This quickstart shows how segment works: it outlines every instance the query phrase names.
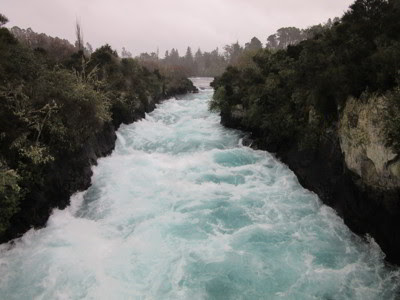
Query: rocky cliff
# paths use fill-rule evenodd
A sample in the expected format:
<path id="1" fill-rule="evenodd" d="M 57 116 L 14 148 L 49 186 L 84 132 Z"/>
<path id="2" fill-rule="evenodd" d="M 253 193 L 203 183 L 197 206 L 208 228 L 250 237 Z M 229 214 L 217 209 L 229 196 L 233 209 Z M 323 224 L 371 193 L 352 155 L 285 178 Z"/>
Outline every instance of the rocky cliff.
<path id="1" fill-rule="evenodd" d="M 392 109 L 385 97 L 373 97 L 363 102 L 361 102 L 353 98 L 349 99 L 342 114 L 339 125 L 339 131 L 340 145 L 345 158 L 346 166 L 360 177 L 365 184 L 372 187 L 385 190 L 400 187 L 400 160 L 398 155 L 391 148 L 386 146 L 386 140 L 384 130 L 386 114 L 387 109 Z"/>
<path id="2" fill-rule="evenodd" d="M 296 143 L 285 145 L 269 144 L 268 133 L 258 128 L 246 128 L 243 118 L 246 114 L 240 104 L 229 111 L 221 111 L 221 123 L 228 127 L 247 130 L 252 132 L 251 138 L 253 147 L 273 152 L 294 171 L 302 185 L 306 188 L 316 192 L 324 203 L 334 208 L 348 226 L 355 232 L 363 236 L 368 235 L 373 237 L 385 253 L 389 262 L 400 264 L 400 235 L 397 230 L 400 226 L 400 164 L 399 157 L 385 143 L 383 128 L 388 105 L 384 97 L 373 97 L 363 101 L 349 98 L 338 121 L 324 131 L 316 148 L 312 149 L 305 149 Z M 309 117 L 309 123 L 317 117 L 314 111 L 310 108 Z"/>

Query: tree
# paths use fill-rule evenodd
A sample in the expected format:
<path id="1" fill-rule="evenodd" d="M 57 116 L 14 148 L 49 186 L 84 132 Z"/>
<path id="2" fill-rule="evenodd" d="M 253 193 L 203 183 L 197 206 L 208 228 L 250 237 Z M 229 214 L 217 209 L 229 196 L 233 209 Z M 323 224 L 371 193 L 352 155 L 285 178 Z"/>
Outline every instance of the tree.
<path id="1" fill-rule="evenodd" d="M 279 42 L 279 49 L 283 49 L 287 48 L 287 46 L 295 44 L 299 42 L 303 39 L 302 36 L 302 31 L 299 29 L 295 27 L 284 27 L 286 28 L 281 28 L 277 31 Z"/>
<path id="2" fill-rule="evenodd" d="M 21 193 L 21 189 L 19 185 L 20 177 L 15 170 L 11 169 L 0 159 L 0 234 L 4 233 L 8 226 L 11 218 L 18 210 L 20 200 L 24 194 Z"/>
<path id="3" fill-rule="evenodd" d="M 184 59 L 184 65 L 187 70 L 187 71 L 189 75 L 193 75 L 194 73 L 194 60 L 191 48 L 189 47 L 188 46 Z"/>
<path id="4" fill-rule="evenodd" d="M 179 63 L 179 53 L 177 49 L 173 48 L 172 48 L 170 52 L 169 59 L 170 63 L 174 65 Z"/>
<path id="5" fill-rule="evenodd" d="M 112 49 L 110 45 L 108 44 L 107 44 L 97 49 L 93 53 L 91 56 L 91 64 L 94 66 L 98 65 L 101 67 L 112 63 L 114 59 L 118 57 L 118 55 L 116 51 Z"/>
<path id="6" fill-rule="evenodd" d="M 243 51 L 243 49 L 238 42 L 237 42 L 230 45 L 226 45 L 224 48 L 225 52 L 225 56 L 227 60 L 228 60 L 230 64 L 235 64 Z"/>
<path id="7" fill-rule="evenodd" d="M 77 48 L 64 40 L 33 32 L 31 29 L 24 30 L 16 28 L 12 31 L 6 28 L 0 28 L 0 241 L 33 227 L 42 225 L 52 208 L 66 205 L 71 192 L 84 184 L 75 181 L 77 174 L 81 174 L 86 165 L 93 162 L 93 157 L 87 150 L 99 146 L 93 144 L 100 135 L 112 142 L 113 124 L 117 128 L 123 122 L 133 122 L 151 108 L 150 99 L 159 99 L 171 96 L 176 92 L 183 93 L 196 90 L 189 79 L 182 77 L 165 76 L 156 70 L 151 71 L 140 65 L 138 61 L 130 58 L 120 59 L 115 51 L 108 45 L 99 48 L 87 59 L 83 43 L 81 28 L 77 23 Z M 62 176 L 54 176 L 54 169 L 63 169 Z M 6 18 L 1 14 L 1 26 L 5 24 Z M 152 53 L 150 57 L 156 59 L 158 54 Z M 54 54 L 56 61 L 49 54 Z"/>
<path id="8" fill-rule="evenodd" d="M 0 14 L 0 27 L 4 25 L 9 21 L 7 17 L 2 14 Z"/>
<path id="9" fill-rule="evenodd" d="M 190 63 L 193 63 L 193 56 L 192 52 L 191 47 L 188 47 L 185 55 L 185 60 Z"/>
<path id="10" fill-rule="evenodd" d="M 77 47 L 78 51 L 83 51 L 84 49 L 83 33 L 81 27 L 80 23 L 77 19 L 76 24 L 75 31 L 76 35 L 76 39 L 75 46 Z"/>
<path id="11" fill-rule="evenodd" d="M 250 42 L 245 44 L 245 50 L 246 50 L 254 51 L 262 49 L 262 44 L 260 40 L 258 38 L 254 37 L 253 37 Z"/>
<path id="12" fill-rule="evenodd" d="M 93 48 L 91 44 L 87 42 L 86 45 L 86 49 L 89 55 L 90 56 L 93 52 Z"/>
<path id="13" fill-rule="evenodd" d="M 201 60 L 201 59 L 203 55 L 203 54 L 200 48 L 199 47 L 195 54 L 195 59 L 196 61 Z"/>
<path id="14" fill-rule="evenodd" d="M 132 55 L 130 51 L 129 53 L 129 51 L 124 48 L 126 47 L 122 47 L 121 57 L 124 58 L 132 58 Z"/>
<path id="15" fill-rule="evenodd" d="M 76 52 L 76 47 L 71 44 L 68 40 L 56 37 L 52 37 L 42 33 L 38 33 L 34 32 L 31 28 L 26 29 L 22 29 L 14 25 L 10 30 L 20 43 L 33 50 L 38 49 L 42 49 L 48 58 L 56 63 L 60 63 L 64 61 L 69 58 L 72 54 Z"/>

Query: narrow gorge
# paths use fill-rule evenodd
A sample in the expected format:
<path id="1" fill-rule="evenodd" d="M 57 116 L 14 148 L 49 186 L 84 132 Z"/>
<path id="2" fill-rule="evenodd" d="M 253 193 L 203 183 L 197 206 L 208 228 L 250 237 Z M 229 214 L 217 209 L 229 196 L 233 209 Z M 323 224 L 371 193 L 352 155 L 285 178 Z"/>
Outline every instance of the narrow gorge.
<path id="1" fill-rule="evenodd" d="M 303 188 L 293 172 L 270 153 L 245 146 L 246 137 L 243 132 L 222 127 L 219 115 L 208 110 L 213 91 L 209 86 L 211 79 L 197 77 L 194 81 L 201 92 L 162 102 L 144 119 L 129 125 L 122 125 L 117 132 L 116 147 L 110 156 L 100 159 L 93 169 L 92 184 L 87 190 L 73 195 L 70 206 L 62 210 L 54 210 L 45 228 L 28 231 L 21 239 L 0 246 L 0 295 L 5 299 L 264 299 L 268 294 L 268 299 L 395 299 L 399 296 L 400 269 L 385 264 L 383 252 L 372 238 L 364 239 L 350 231 L 334 210 L 321 202 L 317 195 Z"/>

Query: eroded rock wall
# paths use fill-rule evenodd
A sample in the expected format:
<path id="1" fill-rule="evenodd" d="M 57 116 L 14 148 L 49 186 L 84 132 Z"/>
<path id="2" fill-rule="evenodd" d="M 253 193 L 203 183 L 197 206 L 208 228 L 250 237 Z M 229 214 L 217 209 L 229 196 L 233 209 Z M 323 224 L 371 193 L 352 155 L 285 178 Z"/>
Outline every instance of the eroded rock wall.
<path id="1" fill-rule="evenodd" d="M 390 189 L 400 187 L 400 162 L 399 155 L 386 145 L 386 140 L 384 130 L 386 113 L 389 108 L 388 100 L 384 97 L 373 97 L 363 101 L 352 98 L 348 100 L 340 118 L 338 135 L 340 140 L 340 145 L 344 155 L 346 165 L 350 170 L 359 175 L 364 183 L 370 186 L 382 189 Z"/>
<path id="2" fill-rule="evenodd" d="M 362 236 L 369 235 L 373 237 L 385 253 L 388 261 L 400 265 L 400 211 L 399 160 L 393 151 L 385 145 L 385 139 L 383 133 L 383 128 L 386 105 L 384 98 L 375 98 L 365 101 L 350 99 L 341 116 L 339 122 L 333 124 L 322 133 L 317 148 L 307 149 L 301 147 L 297 141 L 289 141 L 284 145 L 271 144 L 269 137 L 270 133 L 263 130 L 259 127 L 247 128 L 243 119 L 245 112 L 237 107 L 232 111 L 221 111 L 221 124 L 231 128 L 246 130 L 250 132 L 252 141 L 247 143 L 258 149 L 266 150 L 273 153 L 296 174 L 300 183 L 306 188 L 315 192 L 324 203 L 334 208 L 351 230 Z M 318 124 L 321 117 L 310 107 L 309 121 Z M 310 126 L 310 131 L 316 126 Z"/>

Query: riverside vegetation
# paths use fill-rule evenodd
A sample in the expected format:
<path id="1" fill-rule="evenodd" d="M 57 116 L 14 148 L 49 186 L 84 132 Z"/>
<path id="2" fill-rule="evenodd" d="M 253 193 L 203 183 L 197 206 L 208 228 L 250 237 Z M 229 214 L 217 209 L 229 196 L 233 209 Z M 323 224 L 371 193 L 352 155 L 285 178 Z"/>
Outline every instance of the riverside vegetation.
<path id="1" fill-rule="evenodd" d="M 158 53 L 143 53 L 135 58 L 123 47 L 120 58 L 116 51 L 107 44 L 94 51 L 90 43 L 84 43 L 79 23 L 76 28 L 77 38 L 74 46 L 67 40 L 53 37 L 15 26 L 10 29 L 4 27 L 8 20 L 1 14 L 0 23 L 0 216 L 0 241 L 5 241 L 19 235 L 31 227 L 44 225 L 53 207 L 63 207 L 68 204 L 70 193 L 86 188 L 90 184 L 91 168 L 97 158 L 109 154 L 114 145 L 115 131 L 121 123 L 130 123 L 144 116 L 145 112 L 152 110 L 156 101 L 177 94 L 196 91 L 187 76 L 220 76 L 228 65 L 242 67 L 252 64 L 251 57 L 264 46 L 256 36 L 242 47 L 238 42 L 225 46 L 222 53 L 217 49 L 205 53 L 199 49 L 193 54 L 190 46 L 182 57 L 176 48 L 166 52 L 164 58 L 159 58 Z M 268 37 L 267 48 L 273 50 L 282 49 L 289 44 L 297 43 L 333 24 L 330 20 L 325 26 L 319 25 L 303 30 L 293 27 L 282 28 Z"/>
<path id="2" fill-rule="evenodd" d="M 303 185 L 318 193 L 322 200 L 334 207 L 355 232 L 372 235 L 380 245 L 390 261 L 400 263 L 400 237 L 397 231 L 400 221 L 400 163 L 399 159 L 400 145 L 400 0 L 356 0 L 341 19 L 316 31 L 314 35 L 298 43 L 289 43 L 286 48 L 274 50 L 263 49 L 254 54 L 250 63 L 244 66 L 232 66 L 212 83 L 216 91 L 210 108 L 220 110 L 223 124 L 231 127 L 244 129 L 252 132 L 254 146 L 274 152 L 295 171 Z"/>
<path id="3" fill-rule="evenodd" d="M 341 20 L 337 22 L 331 27 L 325 27 L 313 37 L 294 45 L 288 45 L 287 49 L 272 51 L 268 49 L 261 50 L 252 57 L 254 64 L 243 67 L 231 67 L 213 82 L 216 92 L 211 107 L 220 109 L 227 114 L 238 105 L 244 108 L 243 126 L 258 129 L 267 134 L 268 142 L 279 147 L 288 147 L 293 143 L 301 143 L 303 147 L 317 147 L 319 136 L 337 120 L 347 100 L 352 97 L 362 100 L 374 94 L 383 95 L 391 99 L 394 111 L 399 107 L 400 53 L 400 2 L 396 0 L 385 1 L 381 0 L 364 0 L 355 2 Z M 399 118 L 395 116 L 387 124 L 388 142 L 399 152 Z"/>
<path id="4" fill-rule="evenodd" d="M 108 44 L 89 54 L 84 49 L 79 26 L 77 27 L 78 39 L 76 47 L 66 41 L 43 36 L 34 43 L 22 43 L 4 26 L 8 21 L 5 16 L 0 15 L 0 240 L 5 241 L 22 233 L 31 227 L 44 225 L 53 207 L 65 207 L 68 203 L 70 194 L 87 187 L 90 183 L 90 166 L 96 162 L 97 157 L 104 156 L 112 151 L 116 137 L 115 131 L 121 123 L 130 123 L 144 116 L 144 113 L 154 108 L 156 102 L 164 98 L 180 93 L 192 92 L 196 90 L 191 81 L 177 72 L 161 73 L 157 70 L 150 71 L 131 58 L 120 58 Z"/>
<path id="5" fill-rule="evenodd" d="M 10 30 L 3 27 L 7 20 L 4 16 L 0 18 L 0 240 L 4 241 L 17 236 L 32 226 L 44 225 L 53 207 L 66 207 L 72 192 L 87 188 L 90 183 L 91 167 L 98 157 L 109 154 L 115 145 L 115 130 L 120 124 L 133 122 L 154 108 L 156 101 L 175 94 L 196 90 L 186 76 L 218 76 L 212 84 L 216 91 L 209 108 L 221 111 L 222 123 L 227 126 L 252 131 L 253 146 L 275 152 L 297 175 L 301 183 L 318 194 L 323 201 L 336 209 L 350 228 L 361 234 L 372 234 L 392 262 L 400 262 L 400 237 L 396 231 L 400 221 L 400 74 L 400 4 L 398 0 L 357 0 L 342 18 L 302 30 L 294 27 L 282 28 L 268 37 L 266 47 L 255 37 L 243 47 L 236 43 L 224 47 L 224 53 L 198 51 L 193 55 L 190 46 L 182 58 L 175 48 L 159 59 L 158 53 L 142 54 L 135 58 L 124 48 L 121 57 L 108 44 L 94 51 L 88 42 L 84 47 L 78 26 L 75 47 L 67 41 L 15 27 Z"/>

